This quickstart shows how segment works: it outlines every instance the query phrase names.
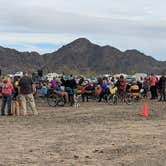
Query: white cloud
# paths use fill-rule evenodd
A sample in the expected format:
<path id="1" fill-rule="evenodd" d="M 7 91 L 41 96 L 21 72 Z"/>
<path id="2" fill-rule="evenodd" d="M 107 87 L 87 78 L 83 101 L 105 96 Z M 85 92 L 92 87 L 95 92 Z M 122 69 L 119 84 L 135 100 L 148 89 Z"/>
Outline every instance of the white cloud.
<path id="1" fill-rule="evenodd" d="M 149 51 L 151 48 L 152 55 L 159 54 L 164 54 L 166 50 L 165 46 L 162 44 L 166 37 L 166 10 L 165 12 L 166 1 L 162 0 L 158 1 L 154 0 L 112 0 L 72 0 L 68 1 L 64 0 L 11 0 L 13 1 L 5 0 L 0 0 L 0 43 L 9 42 L 15 43 L 20 42 L 33 44 L 34 43 L 45 42 L 43 43 L 63 44 L 67 43 L 81 36 L 84 36 L 93 40 L 98 39 L 97 43 L 105 43 L 102 41 L 108 41 L 108 44 L 112 44 L 116 46 L 118 40 L 118 45 L 124 45 L 124 40 L 127 44 L 126 47 L 133 43 L 137 43 L 136 48 L 145 48 L 142 43 L 146 43 L 150 41 L 157 41 L 158 45 L 160 45 L 162 52 L 160 49 L 149 43 Z M 112 35 L 115 40 L 111 40 Z M 143 51 L 147 51 L 147 49 L 143 49 Z"/>
<path id="2" fill-rule="evenodd" d="M 11 43 L 13 42 L 13 43 L 17 41 L 17 42 L 22 43 L 20 42 L 27 43 L 43 43 L 41 42 L 47 43 L 51 43 L 62 44 L 70 42 L 72 42 L 70 41 L 76 39 L 77 36 L 72 35 L 68 34 L 63 35 L 57 34 L 51 34 L 53 33 L 48 34 L 38 33 L 39 34 L 27 33 L 0 33 L 1 39 L 0 37 L 0 42 L 3 42 L 7 41 Z"/>

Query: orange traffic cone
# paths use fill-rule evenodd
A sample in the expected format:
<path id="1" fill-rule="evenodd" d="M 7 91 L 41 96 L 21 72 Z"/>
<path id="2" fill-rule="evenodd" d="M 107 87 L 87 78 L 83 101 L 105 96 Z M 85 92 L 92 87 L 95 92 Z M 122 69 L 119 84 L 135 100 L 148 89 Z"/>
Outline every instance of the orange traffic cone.
<path id="1" fill-rule="evenodd" d="M 148 117 L 147 105 L 148 104 L 144 103 L 143 108 L 141 115 L 144 117 Z"/>

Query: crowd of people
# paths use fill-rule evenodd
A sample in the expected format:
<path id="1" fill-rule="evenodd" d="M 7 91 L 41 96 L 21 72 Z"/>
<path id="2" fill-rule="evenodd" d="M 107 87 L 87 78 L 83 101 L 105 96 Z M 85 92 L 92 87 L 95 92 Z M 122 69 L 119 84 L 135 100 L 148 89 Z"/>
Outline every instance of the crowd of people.
<path id="1" fill-rule="evenodd" d="M 23 77 L 18 80 L 18 78 L 15 78 L 12 82 L 10 78 L 11 77 L 6 76 L 2 81 L 1 87 L 2 89 L 2 99 L 1 114 L 2 116 L 9 115 L 7 116 L 16 115 L 21 115 L 21 114 L 25 116 L 27 115 L 27 103 L 28 103 L 33 113 L 33 115 L 38 115 L 38 112 L 36 108 L 34 97 L 35 89 L 35 85 L 32 80 L 31 77 L 28 76 L 28 72 L 23 72 Z M 7 104 L 7 115 L 5 112 L 5 108 Z"/>
<path id="2" fill-rule="evenodd" d="M 98 77 L 97 82 L 93 83 L 90 81 L 88 81 L 82 77 L 78 78 L 75 78 L 71 75 L 66 76 L 62 76 L 61 79 L 57 79 L 54 77 L 52 81 L 51 79 L 50 85 L 50 87 L 48 83 L 47 86 L 44 82 L 43 87 L 41 82 L 39 90 L 40 88 L 44 92 L 43 95 L 47 94 L 49 88 L 53 88 L 56 92 L 58 94 L 62 96 L 64 96 L 66 103 L 71 100 L 70 96 L 73 96 L 74 93 L 81 93 L 84 101 L 84 94 L 88 91 L 95 91 L 99 98 L 98 102 L 101 102 L 106 93 L 111 93 L 111 89 L 115 87 L 117 88 L 117 92 L 123 95 L 126 92 L 141 93 L 143 98 L 150 98 L 151 100 L 158 99 L 159 97 L 159 101 L 166 101 L 165 90 L 166 79 L 163 73 L 159 79 L 155 74 L 151 74 L 150 76 L 143 78 L 142 77 L 137 81 L 135 80 L 130 82 L 126 82 L 125 77 L 121 74 L 119 78 L 112 78 L 110 81 L 108 78 L 104 77 Z M 77 89 L 77 91 L 76 92 L 73 90 Z"/>
<path id="3" fill-rule="evenodd" d="M 151 74 L 149 77 L 141 78 L 137 81 L 135 80 L 130 82 L 126 82 L 125 78 L 122 74 L 118 79 L 113 77 L 110 81 L 107 77 L 98 77 L 97 82 L 93 83 L 91 81 L 87 80 L 82 77 L 76 78 L 72 75 L 63 76 L 58 79 L 54 77 L 51 81 L 41 81 L 34 83 L 32 79 L 29 75 L 28 77 L 28 72 L 23 72 L 23 77 L 19 78 L 15 78 L 12 80 L 8 77 L 4 77 L 1 84 L 2 92 L 2 99 L 1 114 L 2 116 L 7 115 L 27 115 L 27 105 L 28 103 L 34 115 L 39 115 L 35 104 L 34 95 L 39 95 L 44 97 L 48 95 L 50 88 L 58 95 L 64 98 L 65 105 L 66 104 L 70 103 L 71 107 L 74 103 L 74 94 L 81 93 L 83 103 L 86 96 L 88 102 L 87 91 L 94 91 L 97 96 L 98 94 L 98 102 L 101 102 L 107 94 L 112 93 L 111 89 L 116 88 L 117 93 L 121 94 L 122 96 L 127 92 L 140 93 L 145 98 L 149 98 L 152 100 L 158 99 L 158 101 L 166 101 L 166 94 L 165 90 L 166 78 L 164 72 L 159 79 L 155 74 Z M 5 113 L 5 108 L 7 104 L 7 113 Z M 148 96 L 150 92 L 150 97 Z"/>

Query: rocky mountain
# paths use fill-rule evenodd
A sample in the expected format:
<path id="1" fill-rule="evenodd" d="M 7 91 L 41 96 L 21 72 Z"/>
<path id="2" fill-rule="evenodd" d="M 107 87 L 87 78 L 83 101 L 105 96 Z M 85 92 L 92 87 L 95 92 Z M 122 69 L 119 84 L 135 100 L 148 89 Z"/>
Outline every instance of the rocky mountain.
<path id="1" fill-rule="evenodd" d="M 166 70 L 166 62 L 162 62 L 158 61 L 153 58 L 142 53 L 136 50 L 128 50 L 124 52 L 121 51 L 115 48 L 110 46 L 106 46 L 102 47 L 98 45 L 92 43 L 88 40 L 84 38 L 80 38 L 65 46 L 64 46 L 57 51 L 50 54 L 46 54 L 45 56 L 47 60 L 47 65 L 51 71 L 55 70 L 60 71 L 65 71 L 63 72 L 74 70 L 74 71 L 78 71 L 82 73 L 115 73 L 119 73 L 123 72 L 133 74 L 131 73 L 141 72 L 152 73 L 150 72 L 160 73 L 164 70 Z"/>
<path id="2" fill-rule="evenodd" d="M 35 71 L 37 69 L 41 68 L 44 64 L 45 63 L 43 57 L 39 54 L 36 52 L 20 52 L 14 49 L 4 48 L 5 47 L 0 47 L 0 68 L 2 71 L 2 73 L 12 73 L 18 71 L 28 70 L 29 71 Z"/>
<path id="3" fill-rule="evenodd" d="M 141 72 L 152 73 L 150 72 L 161 73 L 162 71 L 166 71 L 166 62 L 157 61 L 157 60 L 140 52 L 136 50 L 128 50 L 123 52 L 113 47 L 109 46 L 104 46 L 102 47 L 98 45 L 92 43 L 85 38 L 80 38 L 64 46 L 58 50 L 52 53 L 41 55 L 36 52 L 20 52 L 16 50 L 7 48 L 0 47 L 0 69 L 5 72 L 13 72 L 23 70 L 35 71 L 42 68 L 47 68 L 47 71 L 54 72 L 58 72 L 63 73 L 61 72 L 70 73 L 74 72 L 85 73 L 118 73 L 123 72 L 131 74 L 137 72 Z"/>

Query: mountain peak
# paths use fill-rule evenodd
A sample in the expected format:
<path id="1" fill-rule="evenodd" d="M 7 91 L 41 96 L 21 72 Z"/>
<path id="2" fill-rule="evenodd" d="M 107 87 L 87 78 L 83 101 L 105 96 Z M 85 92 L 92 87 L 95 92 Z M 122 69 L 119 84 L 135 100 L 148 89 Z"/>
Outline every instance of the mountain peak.
<path id="1" fill-rule="evenodd" d="M 136 52 L 140 54 L 144 54 L 143 53 L 136 49 L 129 49 L 124 52 L 125 53 L 131 53 Z"/>
<path id="2" fill-rule="evenodd" d="M 73 49 L 78 50 L 83 49 L 81 48 L 85 49 L 91 46 L 92 45 L 93 45 L 88 39 L 84 38 L 79 38 L 77 39 L 66 45 L 65 45 L 58 50 L 58 52 L 61 52 L 62 50 L 62 52 L 66 50 L 67 49 L 68 50 L 72 49 L 73 51 Z"/>
<path id="3" fill-rule="evenodd" d="M 61 73 L 64 72 L 68 73 L 72 72 L 89 73 L 94 73 L 98 74 L 105 73 L 119 73 L 124 72 L 128 73 L 141 72 L 150 72 L 159 73 L 165 68 L 166 62 L 160 62 L 156 60 L 151 57 L 146 55 L 135 49 L 122 52 L 116 48 L 107 45 L 102 47 L 91 42 L 85 38 L 79 38 L 64 46 L 57 51 L 50 53 L 41 56 L 35 52 L 21 52 L 11 49 L 10 50 L 6 49 L 2 49 L 4 47 L 0 47 L 0 56 L 1 57 L 0 66 L 4 71 L 11 72 L 21 70 L 29 70 L 33 71 L 39 69 L 45 65 L 50 72 L 54 72 L 56 71 Z M 10 66 L 7 64 L 10 60 Z"/>
<path id="4" fill-rule="evenodd" d="M 70 45 L 79 47 L 83 46 L 87 46 L 91 44 L 92 44 L 88 39 L 84 38 L 79 38 L 73 41 L 67 45 L 65 46 L 72 46 Z"/>
<path id="5" fill-rule="evenodd" d="M 72 43 L 81 43 L 79 42 L 84 43 L 91 43 L 87 38 L 81 37 L 83 38 L 79 38 L 73 41 Z"/>

